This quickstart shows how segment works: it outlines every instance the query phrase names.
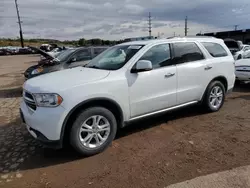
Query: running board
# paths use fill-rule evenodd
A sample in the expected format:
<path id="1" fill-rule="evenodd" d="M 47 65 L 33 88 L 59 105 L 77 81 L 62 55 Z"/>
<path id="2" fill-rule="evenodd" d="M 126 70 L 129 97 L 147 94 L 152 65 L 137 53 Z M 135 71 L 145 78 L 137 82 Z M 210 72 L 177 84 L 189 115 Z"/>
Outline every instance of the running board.
<path id="1" fill-rule="evenodd" d="M 193 101 L 191 102 L 190 102 L 176 106 L 161 110 L 153 112 L 139 116 L 132 118 L 127 121 L 128 122 L 143 118 L 154 115 L 159 114 L 165 112 L 166 112 L 180 108 L 188 106 L 194 104 L 198 103 L 198 101 Z"/>

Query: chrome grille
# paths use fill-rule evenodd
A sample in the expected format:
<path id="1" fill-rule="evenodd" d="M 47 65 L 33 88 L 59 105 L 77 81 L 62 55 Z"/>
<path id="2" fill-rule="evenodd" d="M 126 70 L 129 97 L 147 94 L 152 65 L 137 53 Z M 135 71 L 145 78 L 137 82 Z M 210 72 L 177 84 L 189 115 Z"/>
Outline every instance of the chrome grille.
<path id="1" fill-rule="evenodd" d="M 23 91 L 23 98 L 25 102 L 28 107 L 29 108 L 33 111 L 35 111 L 37 107 L 33 96 L 31 96 L 33 95 L 27 92 L 28 91 Z"/>

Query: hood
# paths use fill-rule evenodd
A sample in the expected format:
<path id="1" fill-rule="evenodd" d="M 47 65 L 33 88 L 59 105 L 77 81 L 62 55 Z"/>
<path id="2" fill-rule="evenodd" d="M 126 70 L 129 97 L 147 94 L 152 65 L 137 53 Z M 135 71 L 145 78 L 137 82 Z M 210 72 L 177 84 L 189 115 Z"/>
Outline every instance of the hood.
<path id="1" fill-rule="evenodd" d="M 57 93 L 63 90 L 65 90 L 77 86 L 100 80 L 108 76 L 110 72 L 111 71 L 88 68 L 80 67 L 75 68 L 63 70 L 39 76 L 26 81 L 24 85 L 24 89 L 30 92 L 35 93 Z"/>
<path id="2" fill-rule="evenodd" d="M 235 65 L 236 67 L 243 66 L 248 66 L 249 68 L 250 64 L 250 59 L 241 59 L 236 61 L 235 60 Z"/>
<path id="3" fill-rule="evenodd" d="M 29 46 L 30 49 L 35 51 L 47 59 L 52 60 L 55 58 L 50 54 L 40 49 L 35 47 Z"/>
<path id="4" fill-rule="evenodd" d="M 242 42 L 231 39 L 224 39 L 224 42 L 229 49 L 232 50 L 238 50 L 238 52 L 241 48 L 241 43 Z"/>

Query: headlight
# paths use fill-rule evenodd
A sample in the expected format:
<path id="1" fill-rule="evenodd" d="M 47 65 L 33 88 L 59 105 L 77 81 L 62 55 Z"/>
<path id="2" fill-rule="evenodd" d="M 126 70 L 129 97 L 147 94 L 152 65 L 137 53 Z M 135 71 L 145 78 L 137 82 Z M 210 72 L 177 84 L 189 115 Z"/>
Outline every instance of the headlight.
<path id="1" fill-rule="evenodd" d="M 44 70 L 42 69 L 44 68 L 40 67 L 36 69 L 35 69 L 30 73 L 33 74 L 38 74 L 42 72 Z"/>
<path id="2" fill-rule="evenodd" d="M 35 98 L 37 106 L 44 107 L 56 107 L 60 105 L 62 103 L 63 99 L 60 95 L 56 94 L 48 93 L 44 94 L 33 94 Z"/>

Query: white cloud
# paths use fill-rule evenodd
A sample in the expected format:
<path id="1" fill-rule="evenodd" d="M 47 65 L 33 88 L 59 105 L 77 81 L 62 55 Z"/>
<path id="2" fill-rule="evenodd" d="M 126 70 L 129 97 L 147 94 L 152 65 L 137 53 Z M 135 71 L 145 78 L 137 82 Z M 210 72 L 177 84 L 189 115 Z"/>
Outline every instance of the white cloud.
<path id="1" fill-rule="evenodd" d="M 249 13 L 250 9 L 249 0 L 227 1 L 229 0 L 174 0 L 126 0 L 122 1 L 118 0 L 23 0 L 19 2 L 20 13 L 23 24 L 23 30 L 25 38 L 39 37 L 44 38 L 68 39 L 91 38 L 117 39 L 129 37 L 144 36 L 148 35 L 147 28 L 147 17 L 149 10 L 152 14 L 153 33 L 156 37 L 159 33 L 164 33 L 164 36 L 172 36 L 175 31 L 176 35 L 184 35 L 184 19 L 187 14 L 189 19 L 188 24 L 189 30 L 189 34 L 193 35 L 199 32 L 210 32 L 222 30 L 229 30 L 233 28 L 233 25 L 238 24 L 240 28 L 246 28 L 249 20 Z M 0 37 L 17 37 L 19 34 L 15 6 L 12 0 L 1 0 L 0 13 Z"/>

